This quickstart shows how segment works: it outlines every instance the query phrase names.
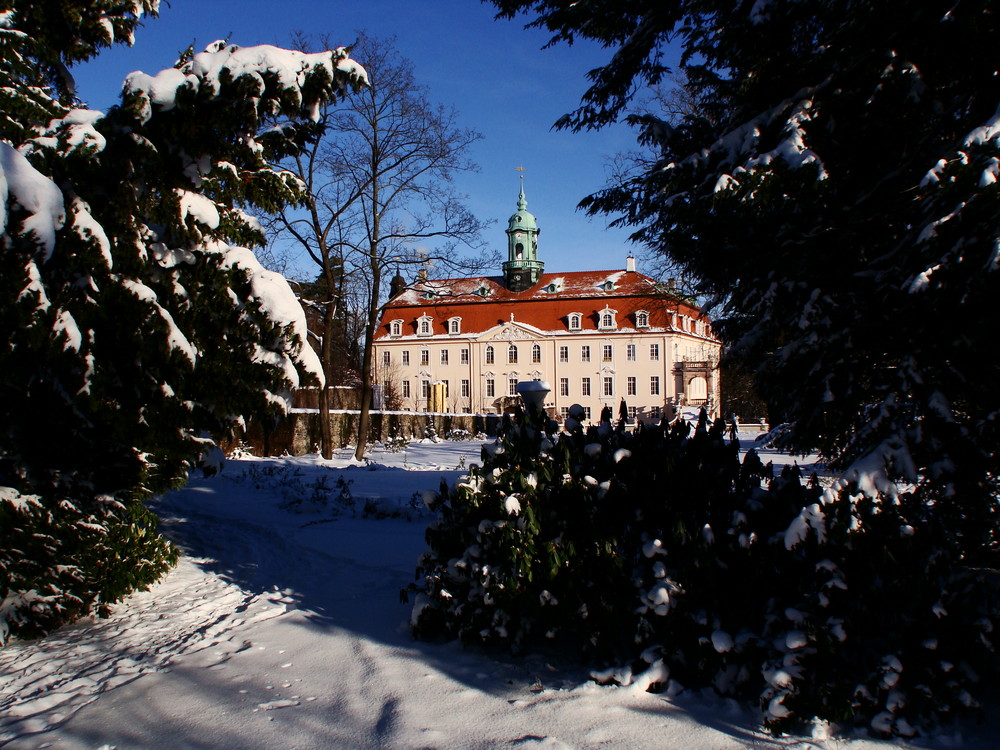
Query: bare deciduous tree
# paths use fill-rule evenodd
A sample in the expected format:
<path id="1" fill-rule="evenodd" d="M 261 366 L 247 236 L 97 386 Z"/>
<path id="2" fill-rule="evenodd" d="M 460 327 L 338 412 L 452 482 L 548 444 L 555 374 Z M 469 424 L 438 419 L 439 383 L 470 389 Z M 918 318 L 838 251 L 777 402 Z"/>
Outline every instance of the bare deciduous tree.
<path id="1" fill-rule="evenodd" d="M 361 403 L 356 455 L 361 460 L 367 441 L 373 379 L 374 338 L 386 295 L 385 274 L 410 266 L 432 267 L 465 274 L 482 268 L 490 259 L 459 259 L 457 245 L 478 246 L 481 223 L 468 211 L 450 183 L 456 173 L 476 170 L 467 153 L 481 135 L 458 124 L 455 110 L 430 104 L 423 89 L 415 82 L 410 62 L 400 57 L 392 40 L 382 40 L 362 34 L 352 48 L 352 56 L 366 68 L 369 85 L 323 110 L 309 151 L 284 165 L 308 186 L 305 209 L 279 215 L 279 226 L 318 265 L 329 296 L 322 303 L 325 324 L 321 359 L 332 372 L 334 325 L 338 311 L 350 291 L 363 297 L 360 313 L 363 326 L 360 359 Z M 330 457 L 333 448 L 323 416 L 323 456 Z M 325 398 L 319 406 L 325 413 Z M 302 36 L 297 43 L 307 46 Z"/>

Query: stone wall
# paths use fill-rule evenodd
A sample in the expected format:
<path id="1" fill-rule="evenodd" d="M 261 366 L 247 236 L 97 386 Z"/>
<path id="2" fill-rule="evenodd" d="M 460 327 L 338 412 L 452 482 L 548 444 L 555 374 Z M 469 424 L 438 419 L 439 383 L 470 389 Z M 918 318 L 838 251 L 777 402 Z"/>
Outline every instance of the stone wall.
<path id="1" fill-rule="evenodd" d="M 396 412 L 371 411 L 370 420 L 369 442 L 382 442 L 386 437 L 397 435 L 413 438 L 423 438 L 432 422 L 437 435 L 444 439 L 451 430 L 464 430 L 473 435 L 481 433 L 491 437 L 495 435 L 501 416 L 450 413 Z M 286 417 L 268 430 L 260 421 L 250 420 L 242 440 L 258 455 L 280 455 L 286 452 L 292 455 L 302 455 L 316 451 L 320 441 L 320 413 L 313 409 L 296 408 Z M 335 448 L 353 445 L 357 431 L 359 410 L 334 410 L 328 414 Z"/>

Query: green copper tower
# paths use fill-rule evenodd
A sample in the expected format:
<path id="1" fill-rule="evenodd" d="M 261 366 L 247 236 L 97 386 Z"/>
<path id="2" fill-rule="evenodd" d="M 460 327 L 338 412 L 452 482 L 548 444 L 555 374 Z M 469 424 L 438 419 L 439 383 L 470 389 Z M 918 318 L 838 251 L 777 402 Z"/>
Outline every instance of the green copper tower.
<path id="1" fill-rule="evenodd" d="M 517 292 L 524 291 L 537 283 L 544 270 L 544 262 L 537 259 L 538 236 L 540 232 L 536 219 L 527 209 L 522 177 L 520 192 L 517 205 L 518 209 L 510 218 L 506 232 L 508 236 L 508 260 L 502 265 L 505 285 L 509 290 Z"/>

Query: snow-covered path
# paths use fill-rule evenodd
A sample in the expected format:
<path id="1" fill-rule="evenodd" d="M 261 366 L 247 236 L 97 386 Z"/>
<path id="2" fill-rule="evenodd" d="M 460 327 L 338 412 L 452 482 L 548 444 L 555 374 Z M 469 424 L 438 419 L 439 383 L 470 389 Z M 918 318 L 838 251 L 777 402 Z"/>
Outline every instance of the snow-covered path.
<path id="1" fill-rule="evenodd" d="M 625 688 L 600 687 L 586 680 L 585 669 L 555 668 L 538 654 L 515 658 L 412 640 L 407 625 L 409 608 L 399 602 L 399 590 L 412 579 L 427 518 L 408 505 L 414 493 L 460 475 L 455 466 L 478 459 L 478 443 L 413 446 L 406 456 L 382 454 L 378 470 L 345 467 L 346 459 L 327 464 L 316 458 L 231 462 L 222 476 L 197 480 L 158 503 L 165 530 L 187 553 L 178 568 L 149 591 L 137 594 L 106 620 L 80 623 L 43 640 L 0 649 L 0 743 L 6 748 L 423 748 L 664 748 L 668 750 L 734 750 L 748 748 L 831 748 L 861 750 L 888 747 L 887 743 L 796 737 L 771 738 L 754 731 L 756 716 L 746 708 L 709 696 L 683 695 L 674 700 Z M 298 514 L 280 507 L 321 487 L 335 487 L 338 475 L 345 478 L 356 508 L 332 521 L 330 506 Z M 406 509 L 409 518 L 364 518 L 360 512 L 366 498 Z M 967 749 L 992 747 L 979 732 L 963 744 Z M 939 738 L 932 746 L 950 746 L 949 738 Z"/>

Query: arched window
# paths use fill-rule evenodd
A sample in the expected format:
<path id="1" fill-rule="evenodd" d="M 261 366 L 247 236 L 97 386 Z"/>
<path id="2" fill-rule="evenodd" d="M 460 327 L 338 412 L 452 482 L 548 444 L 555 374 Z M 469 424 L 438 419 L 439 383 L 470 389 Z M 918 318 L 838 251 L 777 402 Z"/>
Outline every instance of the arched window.
<path id="1" fill-rule="evenodd" d="M 532 346 L 532 363 L 541 363 L 541 346 L 537 343 Z"/>
<path id="2" fill-rule="evenodd" d="M 516 364 L 518 361 L 518 353 L 517 346 L 513 343 L 508 346 L 508 364 Z"/>
<path id="3" fill-rule="evenodd" d="M 392 336 L 402 336 L 402 328 L 403 320 L 392 320 L 391 323 L 391 327 L 390 332 Z"/>
<path id="4" fill-rule="evenodd" d="M 432 318 L 429 316 L 421 316 L 418 321 L 418 334 L 424 336 L 432 334 Z"/>
<path id="5" fill-rule="evenodd" d="M 461 317 L 454 317 L 449 320 L 449 334 L 459 334 L 461 330 Z"/>
<path id="6" fill-rule="evenodd" d="M 636 314 L 636 324 L 637 328 L 645 328 L 649 327 L 649 313 L 645 311 L 638 311 Z"/>
<path id="7" fill-rule="evenodd" d="M 486 364 L 493 364 L 495 355 L 494 354 L 494 348 L 492 345 L 488 345 L 485 350 L 485 360 Z"/>
<path id="8" fill-rule="evenodd" d="M 582 315 L 579 313 L 571 313 L 568 317 L 569 330 L 579 330 L 581 327 L 581 323 Z"/>
<path id="9" fill-rule="evenodd" d="M 610 308 L 611 307 L 606 307 L 599 312 L 599 329 L 604 330 L 613 330 L 617 328 L 616 315 L 617 311 Z"/>

